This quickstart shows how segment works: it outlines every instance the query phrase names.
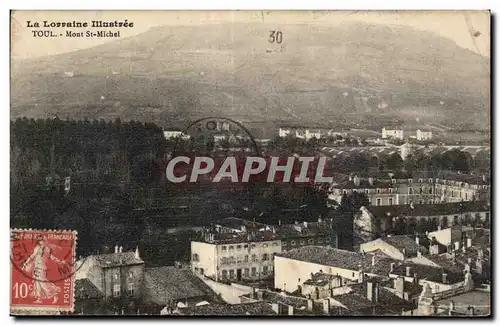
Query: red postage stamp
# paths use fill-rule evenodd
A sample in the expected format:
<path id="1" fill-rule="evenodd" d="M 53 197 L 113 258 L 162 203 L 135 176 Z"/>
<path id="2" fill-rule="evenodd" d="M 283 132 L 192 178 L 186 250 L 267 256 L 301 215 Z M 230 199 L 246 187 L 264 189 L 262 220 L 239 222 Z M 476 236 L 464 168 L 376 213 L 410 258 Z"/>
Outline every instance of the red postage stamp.
<path id="1" fill-rule="evenodd" d="M 59 230 L 39 230 L 11 229 L 11 287 L 10 302 L 12 314 L 27 312 L 72 312 L 74 308 L 75 254 L 77 235 L 77 231 Z"/>

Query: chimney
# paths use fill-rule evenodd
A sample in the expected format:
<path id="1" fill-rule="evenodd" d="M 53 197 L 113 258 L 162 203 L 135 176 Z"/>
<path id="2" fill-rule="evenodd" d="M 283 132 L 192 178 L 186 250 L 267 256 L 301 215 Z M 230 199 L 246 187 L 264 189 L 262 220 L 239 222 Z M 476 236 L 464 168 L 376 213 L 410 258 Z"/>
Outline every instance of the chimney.
<path id="1" fill-rule="evenodd" d="M 256 299 L 256 291 L 255 287 L 252 287 L 252 290 L 250 294 L 250 298 L 252 299 Z"/>
<path id="2" fill-rule="evenodd" d="M 330 313 L 330 302 L 329 298 L 325 298 L 324 300 L 323 298 L 323 313 L 327 315 L 331 314 Z"/>
<path id="3" fill-rule="evenodd" d="M 404 291 L 405 293 L 404 284 L 405 282 L 403 277 L 398 277 L 394 279 L 394 288 L 397 294 L 402 298 L 404 298 Z"/>
<path id="4" fill-rule="evenodd" d="M 418 234 L 415 238 L 415 241 L 418 246 L 420 244 L 420 240 Z"/>
<path id="5" fill-rule="evenodd" d="M 418 249 L 417 252 L 417 257 L 422 257 L 422 253 L 420 249 Z"/>
<path id="6" fill-rule="evenodd" d="M 442 282 L 443 284 L 447 284 L 447 275 L 446 273 L 442 273 Z"/>
<path id="7" fill-rule="evenodd" d="M 378 285 L 376 282 L 370 281 L 371 282 L 367 282 L 367 297 L 372 303 L 377 304 L 378 302 Z"/>
<path id="8" fill-rule="evenodd" d="M 486 184 L 487 180 L 486 176 L 484 173 L 482 176 L 483 183 L 484 181 Z"/>
<path id="9" fill-rule="evenodd" d="M 371 187 L 372 186 L 373 186 L 374 181 L 373 178 L 374 177 L 370 177 L 369 176 L 368 181 Z"/>
<path id="10" fill-rule="evenodd" d="M 357 188 L 360 184 L 360 178 L 357 176 L 356 175 L 353 179 L 354 184 Z"/>
<path id="11" fill-rule="evenodd" d="M 119 253 L 122 253 L 123 249 L 123 248 L 121 245 L 119 248 Z"/>
<path id="12" fill-rule="evenodd" d="M 352 174 L 349 174 L 349 181 L 352 181 L 353 177 Z"/>
<path id="13" fill-rule="evenodd" d="M 417 284 L 419 283 L 418 277 L 417 273 L 414 273 L 413 277 L 414 279 L 414 283 Z"/>
<path id="14" fill-rule="evenodd" d="M 460 242 L 458 241 L 457 240 L 454 244 L 454 250 L 456 251 L 460 249 Z"/>
<path id="15" fill-rule="evenodd" d="M 281 315 L 280 303 L 272 303 L 271 306 L 272 306 L 272 310 L 278 315 Z"/>
<path id="16" fill-rule="evenodd" d="M 314 303 L 313 299 L 310 299 L 310 297 L 307 301 L 307 311 L 309 312 L 313 312 L 313 309 Z"/>
<path id="17" fill-rule="evenodd" d="M 454 302 L 452 301 L 450 301 L 449 306 L 449 315 L 450 315 L 453 313 L 451 312 L 455 310 Z"/>
<path id="18" fill-rule="evenodd" d="M 364 273 L 363 269 L 360 269 L 358 273 L 358 283 L 363 283 L 364 281 Z"/>
<path id="19" fill-rule="evenodd" d="M 244 232 L 246 232 L 246 226 L 244 225 L 241 226 L 241 231 Z"/>
<path id="20" fill-rule="evenodd" d="M 477 250 L 478 254 L 478 259 L 483 259 L 483 254 L 484 256 L 483 251 L 483 250 L 484 249 L 480 248 Z"/>
<path id="21" fill-rule="evenodd" d="M 375 255 L 373 255 L 372 258 L 372 266 L 375 266 Z"/>
<path id="22" fill-rule="evenodd" d="M 390 264 L 390 273 L 393 273 L 395 268 L 395 263 L 394 262 Z"/>
<path id="23" fill-rule="evenodd" d="M 307 221 L 304 221 L 303 224 L 306 229 L 308 225 Z"/>
<path id="24" fill-rule="evenodd" d="M 119 249 L 118 245 L 115 245 L 115 246 L 114 250 L 115 248 L 114 253 L 118 253 Z"/>
<path id="25" fill-rule="evenodd" d="M 406 266 L 406 275 L 407 277 L 411 277 L 412 275 L 411 270 L 412 272 L 411 267 L 412 266 Z"/>
<path id="26" fill-rule="evenodd" d="M 257 298 L 259 301 L 263 301 L 263 296 L 264 292 L 262 291 L 257 291 Z"/>
<path id="27" fill-rule="evenodd" d="M 140 259 L 139 250 L 137 245 L 135 252 L 135 258 Z"/>
<path id="28" fill-rule="evenodd" d="M 406 260 L 407 256 L 406 252 L 406 248 L 403 248 L 402 251 L 403 256 L 403 260 Z"/>
<path id="29" fill-rule="evenodd" d="M 442 226 L 438 225 L 437 230 L 440 231 L 441 231 L 441 227 Z"/>
<path id="30" fill-rule="evenodd" d="M 288 314 L 289 316 L 293 316 L 294 315 L 295 307 L 291 305 L 288 305 Z"/>
<path id="31" fill-rule="evenodd" d="M 472 239 L 469 237 L 467 237 L 466 242 L 466 247 L 469 248 L 472 246 Z"/>
<path id="32" fill-rule="evenodd" d="M 483 268 L 482 260 L 478 257 L 476 260 L 476 270 L 478 274 L 482 274 Z"/>
<path id="33" fill-rule="evenodd" d="M 322 222 L 322 218 L 320 216 L 318 219 L 318 223 L 321 223 Z"/>

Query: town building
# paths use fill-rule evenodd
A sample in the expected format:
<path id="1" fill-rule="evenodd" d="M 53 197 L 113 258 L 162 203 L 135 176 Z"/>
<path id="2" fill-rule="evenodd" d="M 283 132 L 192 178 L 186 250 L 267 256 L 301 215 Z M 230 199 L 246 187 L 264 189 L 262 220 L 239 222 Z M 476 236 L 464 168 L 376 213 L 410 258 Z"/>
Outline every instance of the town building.
<path id="1" fill-rule="evenodd" d="M 275 230 L 268 230 L 256 232 L 237 234 L 239 233 L 222 233 L 215 230 L 210 230 L 206 232 L 204 241 L 191 241 L 191 265 L 192 269 L 195 274 L 203 275 L 216 281 L 237 281 L 248 280 L 257 281 L 272 278 L 274 265 L 273 266 L 274 255 L 282 251 L 281 245 L 281 241 L 276 234 Z"/>
<path id="2" fill-rule="evenodd" d="M 188 268 L 185 268 L 179 264 L 175 266 L 166 266 L 146 268 L 144 274 L 144 282 L 142 299 L 143 307 L 142 311 L 149 314 L 158 315 L 165 309 L 183 307 L 193 307 L 202 303 L 221 302 L 216 293 Z"/>
<path id="3" fill-rule="evenodd" d="M 115 252 L 107 254 L 91 255 L 78 262 L 78 271 L 76 274 L 76 279 L 86 279 L 97 288 L 98 291 L 103 294 L 105 301 L 109 298 L 124 298 L 137 299 L 141 295 L 140 290 L 142 286 L 144 269 L 145 262 L 140 257 L 138 247 L 135 251 L 122 252 L 122 247 L 115 246 Z"/>
<path id="4" fill-rule="evenodd" d="M 362 207 L 354 217 L 354 231 L 357 237 L 364 242 L 374 240 L 377 236 L 386 233 L 390 234 L 395 229 L 396 223 L 399 219 L 414 219 L 417 224 L 421 220 L 433 221 L 438 226 L 450 227 L 462 223 L 466 224 L 473 222 L 477 224 L 489 224 L 490 216 L 490 206 L 484 202 L 462 202 L 460 203 L 430 204 L 426 205 L 404 205 L 382 206 Z"/>
<path id="5" fill-rule="evenodd" d="M 432 138 L 432 131 L 423 129 L 417 129 L 416 134 L 416 139 L 420 141 L 424 141 L 431 140 Z"/>
<path id="6" fill-rule="evenodd" d="M 330 191 L 329 199 L 340 203 L 343 195 L 348 195 L 354 192 L 362 193 L 366 194 L 372 206 L 408 205 L 412 204 L 414 205 L 482 201 L 489 200 L 490 186 L 488 179 L 484 176 L 477 176 L 449 173 L 440 178 L 426 177 L 415 172 L 413 176 L 404 178 L 402 175 L 393 175 L 393 177 L 378 175 L 378 177 L 371 176 L 363 177 L 356 175 L 349 175 L 348 179 L 332 184 Z"/>
<path id="7" fill-rule="evenodd" d="M 308 140 L 314 138 L 318 139 L 339 136 L 344 137 L 348 134 L 344 132 L 339 132 L 332 129 L 325 128 L 303 127 L 280 127 L 278 131 L 279 137 L 285 137 L 289 136 Z"/>
<path id="8" fill-rule="evenodd" d="M 165 139 L 169 140 L 170 139 L 180 138 L 184 139 L 188 139 L 191 137 L 188 135 L 184 134 L 184 132 L 180 130 L 164 130 L 163 132 Z"/>
<path id="9" fill-rule="evenodd" d="M 427 254 L 428 250 L 427 248 L 419 243 L 420 242 L 419 237 L 417 237 L 406 235 L 394 235 L 383 237 L 361 244 L 359 250 L 366 253 L 379 251 L 391 258 L 399 260 L 403 260 Z"/>
<path id="10" fill-rule="evenodd" d="M 292 250 L 275 256 L 275 288 L 288 292 L 297 291 L 302 284 L 310 278 L 311 273 L 319 272 L 341 277 L 345 285 L 355 281 L 362 283 L 368 277 L 388 277 L 392 279 L 402 277 L 406 281 L 430 286 L 433 292 L 439 292 L 463 287 L 465 279 L 463 273 L 456 273 L 432 266 L 417 264 L 407 261 L 401 261 L 368 253 L 353 252 L 332 248 L 310 246 Z"/>
<path id="11" fill-rule="evenodd" d="M 398 139 L 403 140 L 404 138 L 404 131 L 401 129 L 393 129 L 385 128 L 386 127 L 382 128 L 382 139 Z"/>

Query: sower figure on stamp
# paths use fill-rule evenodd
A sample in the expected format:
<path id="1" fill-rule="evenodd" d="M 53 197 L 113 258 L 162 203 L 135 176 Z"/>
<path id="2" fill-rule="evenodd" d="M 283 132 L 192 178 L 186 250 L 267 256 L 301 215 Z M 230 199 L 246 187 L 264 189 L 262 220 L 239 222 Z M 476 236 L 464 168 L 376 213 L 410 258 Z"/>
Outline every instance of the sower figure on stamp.
<path id="1" fill-rule="evenodd" d="M 49 299 L 54 298 L 54 304 L 58 300 L 57 296 L 61 290 L 60 288 L 47 279 L 47 263 L 50 259 L 60 264 L 65 264 L 66 262 L 56 257 L 53 253 L 56 246 L 47 243 L 43 236 L 39 236 L 37 245 L 34 249 L 32 253 L 24 263 L 23 262 L 22 269 L 32 277 L 33 283 L 33 289 L 31 293 L 32 297 L 36 298 L 35 303 L 41 303 L 41 299 Z"/>

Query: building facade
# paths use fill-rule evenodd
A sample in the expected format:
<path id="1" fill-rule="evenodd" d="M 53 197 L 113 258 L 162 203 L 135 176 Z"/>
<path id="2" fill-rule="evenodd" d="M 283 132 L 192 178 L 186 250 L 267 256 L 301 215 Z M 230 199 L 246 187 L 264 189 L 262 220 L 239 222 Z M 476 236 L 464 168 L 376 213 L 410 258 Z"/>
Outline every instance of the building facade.
<path id="1" fill-rule="evenodd" d="M 384 127 L 382 130 L 382 139 L 398 139 L 403 140 L 404 138 L 404 131 L 401 129 L 389 129 Z"/>

